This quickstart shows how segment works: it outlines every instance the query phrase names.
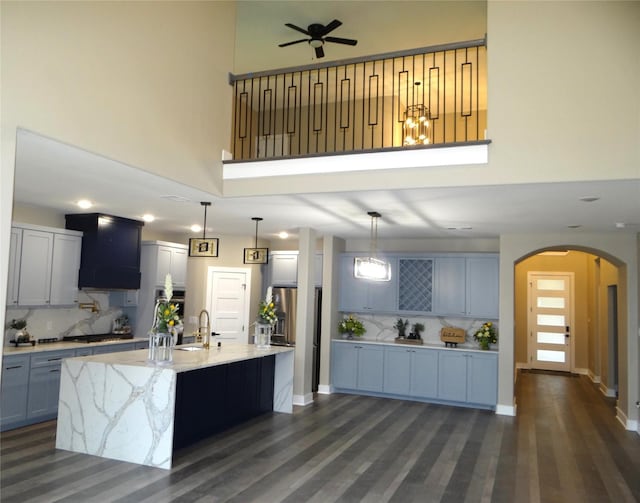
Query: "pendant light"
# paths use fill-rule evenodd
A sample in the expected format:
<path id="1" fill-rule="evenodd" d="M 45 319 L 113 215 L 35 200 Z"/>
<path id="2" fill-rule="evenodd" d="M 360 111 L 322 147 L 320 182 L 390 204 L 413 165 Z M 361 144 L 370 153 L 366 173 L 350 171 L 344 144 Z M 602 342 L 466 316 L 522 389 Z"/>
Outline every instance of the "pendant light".
<path id="1" fill-rule="evenodd" d="M 370 255 L 367 257 L 356 257 L 354 261 L 354 277 L 360 279 L 365 279 L 373 281 L 391 281 L 391 270 L 389 262 L 380 259 L 377 255 L 377 220 L 382 216 L 379 212 L 371 211 L 367 213 L 371 218 L 370 243 Z"/>
<path id="2" fill-rule="evenodd" d="M 259 222 L 264 219 L 260 217 L 253 217 L 251 218 L 255 223 L 255 235 L 254 248 L 244 248 L 244 255 L 243 262 L 246 264 L 266 264 L 268 261 L 268 248 L 258 248 L 258 228 Z"/>
<path id="3" fill-rule="evenodd" d="M 418 101 L 419 90 L 420 82 L 414 82 L 413 104 L 406 107 L 404 125 L 403 123 L 404 145 L 408 146 L 420 144 L 429 144 L 429 112 L 428 108 Z"/>
<path id="4" fill-rule="evenodd" d="M 198 257 L 218 257 L 218 238 L 206 238 L 207 207 L 211 205 L 211 202 L 203 202 L 205 201 L 199 203 L 204 207 L 204 211 L 203 234 L 202 238 L 193 238 L 189 239 L 189 256 Z"/>

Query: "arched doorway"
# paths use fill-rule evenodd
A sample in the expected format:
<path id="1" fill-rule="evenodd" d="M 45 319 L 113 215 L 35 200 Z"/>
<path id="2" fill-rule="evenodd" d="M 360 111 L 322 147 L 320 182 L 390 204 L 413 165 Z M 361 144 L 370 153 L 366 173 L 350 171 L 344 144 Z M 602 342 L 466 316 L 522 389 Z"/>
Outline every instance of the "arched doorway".
<path id="1" fill-rule="evenodd" d="M 542 251 L 524 258 L 515 264 L 515 369 L 538 369 L 557 370 L 586 375 L 608 396 L 616 396 L 619 357 L 617 343 L 617 329 L 619 322 L 617 299 L 620 272 L 619 268 L 604 257 L 580 250 L 567 249 Z M 559 287 L 566 284 L 567 288 L 562 292 Z M 536 318 L 542 318 L 539 324 Z"/>
<path id="2" fill-rule="evenodd" d="M 616 273 L 616 287 L 618 330 L 618 398 L 616 414 L 621 423 L 629 430 L 638 430 L 638 410 L 635 405 L 640 386 L 638 371 L 639 356 L 638 349 L 638 337 L 633 336 L 638 333 L 638 299 L 639 295 L 638 250 L 637 236 L 633 233 L 619 234 L 576 234 L 569 237 L 564 234 L 516 234 L 502 235 L 500 241 L 500 325 L 498 413 L 516 415 L 517 407 L 514 396 L 516 367 L 520 356 L 515 353 L 522 349 L 516 345 L 517 322 L 516 317 L 516 278 L 517 264 L 544 251 L 557 250 L 575 250 L 594 257 L 593 267 L 604 264 Z M 580 357 L 578 361 L 586 361 L 586 369 L 587 373 L 591 369 L 595 377 L 603 378 L 603 354 L 608 356 L 609 348 L 605 353 L 603 344 L 588 346 L 590 334 L 587 338 L 586 358 Z M 607 282 L 601 283 L 593 302 L 600 302 L 606 306 Z M 599 325 L 608 318 L 604 315 L 593 328 L 601 335 L 598 340 L 602 342 L 602 334 L 607 333 L 608 327 Z M 604 287 L 605 301 L 601 296 Z"/>

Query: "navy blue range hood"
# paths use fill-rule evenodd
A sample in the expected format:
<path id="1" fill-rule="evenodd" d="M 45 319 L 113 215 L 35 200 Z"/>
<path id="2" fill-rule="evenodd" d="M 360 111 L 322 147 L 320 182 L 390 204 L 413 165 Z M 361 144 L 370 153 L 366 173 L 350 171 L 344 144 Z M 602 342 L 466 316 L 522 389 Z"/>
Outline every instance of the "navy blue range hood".
<path id="1" fill-rule="evenodd" d="M 98 213 L 65 215 L 66 228 L 83 232 L 78 288 L 112 289 L 139 289 L 141 276 L 140 269 L 141 233 L 144 222 Z"/>

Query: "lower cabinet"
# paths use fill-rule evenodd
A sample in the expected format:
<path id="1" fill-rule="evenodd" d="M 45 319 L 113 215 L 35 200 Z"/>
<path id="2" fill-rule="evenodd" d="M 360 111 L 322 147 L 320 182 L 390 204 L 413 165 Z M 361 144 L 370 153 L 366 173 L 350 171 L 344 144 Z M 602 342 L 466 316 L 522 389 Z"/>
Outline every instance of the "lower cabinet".
<path id="1" fill-rule="evenodd" d="M 337 388 L 380 392 L 383 388 L 383 375 L 384 347 L 380 345 L 333 342 L 332 367 L 333 385 Z"/>
<path id="2" fill-rule="evenodd" d="M 21 355 L 17 356 L 3 356 L 1 388 L 0 389 L 0 426 L 3 430 L 7 425 L 25 420 L 27 411 L 27 398 L 29 381 L 30 359 L 30 355 Z"/>
<path id="3" fill-rule="evenodd" d="M 132 350 L 136 347 L 132 344 L 115 344 L 100 346 L 88 345 L 82 348 L 61 350 L 46 351 L 17 355 L 4 355 L 3 359 L 0 395 L 0 431 L 7 430 L 57 418 L 62 359 L 89 355 Z"/>
<path id="4" fill-rule="evenodd" d="M 404 398 L 484 408 L 495 408 L 497 401 L 497 353 L 418 347 L 409 347 L 390 344 L 338 341 L 332 343 L 332 384 L 336 390 L 341 391 L 368 393 L 396 398 Z"/>
<path id="5" fill-rule="evenodd" d="M 261 414 L 273 410 L 275 363 L 275 354 L 261 358 L 258 358 L 186 372 L 177 373 L 174 433 L 173 449 L 181 448 Z"/>
<path id="6" fill-rule="evenodd" d="M 53 351 L 32 355 L 31 359 L 27 405 L 27 419 L 39 419 L 43 420 L 52 419 L 57 416 L 60 382 L 60 371 L 63 358 L 75 357 L 75 350 L 64 350 L 62 351 Z"/>
<path id="7" fill-rule="evenodd" d="M 384 355 L 384 381 L 383 392 L 420 398 L 436 398 L 437 392 L 437 383 L 438 355 L 437 351 L 427 349 L 415 348 L 386 347 Z"/>
<path id="8" fill-rule="evenodd" d="M 461 402 L 471 404 L 495 406 L 497 402 L 497 354 L 485 354 L 478 352 L 466 352 L 442 351 L 439 356 L 438 375 L 438 399 Z"/>

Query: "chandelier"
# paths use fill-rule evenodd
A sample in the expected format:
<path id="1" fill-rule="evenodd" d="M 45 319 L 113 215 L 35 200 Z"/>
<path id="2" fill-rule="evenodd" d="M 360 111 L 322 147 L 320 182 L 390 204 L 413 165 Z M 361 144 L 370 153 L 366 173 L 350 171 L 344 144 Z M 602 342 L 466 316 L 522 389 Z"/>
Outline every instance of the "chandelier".
<path id="1" fill-rule="evenodd" d="M 404 139 L 404 145 L 429 144 L 429 109 L 423 104 L 416 104 L 416 98 L 419 93 L 420 82 L 415 82 L 413 101 L 414 104 L 406 107 L 403 127 Z"/>

